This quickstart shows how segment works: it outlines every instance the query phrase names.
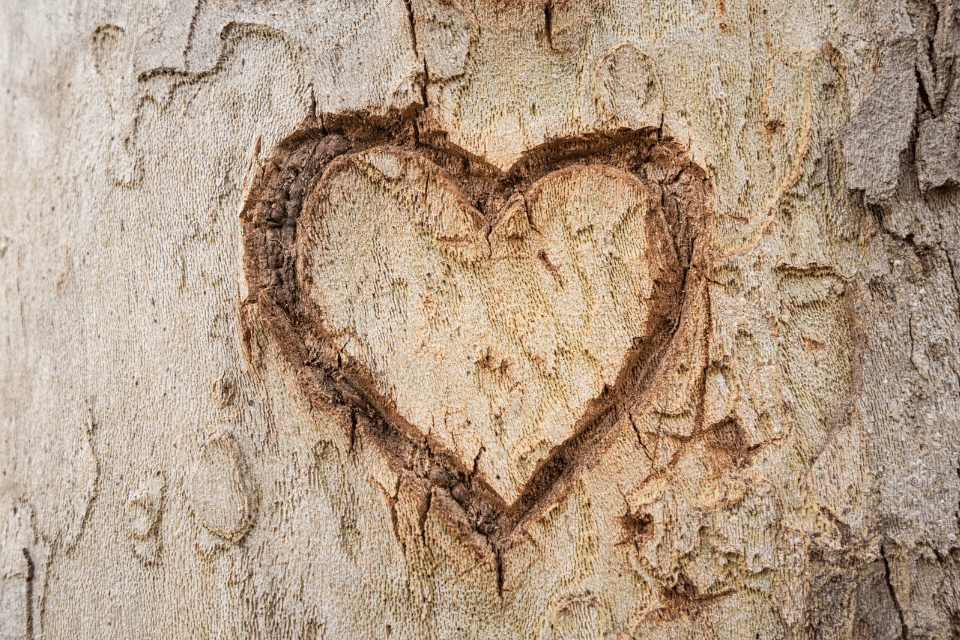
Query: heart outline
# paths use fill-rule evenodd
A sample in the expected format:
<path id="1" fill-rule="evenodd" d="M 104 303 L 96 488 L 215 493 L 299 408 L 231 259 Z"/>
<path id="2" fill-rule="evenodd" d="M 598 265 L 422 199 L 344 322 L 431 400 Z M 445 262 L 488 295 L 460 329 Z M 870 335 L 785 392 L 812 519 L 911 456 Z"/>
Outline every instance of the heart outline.
<path id="1" fill-rule="evenodd" d="M 244 242 L 244 265 L 249 301 L 257 304 L 284 357 L 293 365 L 300 388 L 314 406 L 341 416 L 351 431 L 351 443 L 357 432 L 373 443 L 395 472 L 438 498 L 437 505 L 459 536 L 500 571 L 502 554 L 507 552 L 530 523 L 567 494 L 573 482 L 597 462 L 620 432 L 619 426 L 627 412 L 650 406 L 658 388 L 656 382 L 676 361 L 679 338 L 697 330 L 690 310 L 703 298 L 708 255 L 705 248 L 712 193 L 704 171 L 695 165 L 677 142 L 660 140 L 657 130 L 627 131 L 548 143 L 532 150 L 505 173 L 438 138 L 425 145 L 407 116 L 398 116 L 385 124 L 359 113 L 324 118 L 325 128 L 312 121 L 281 142 L 251 188 L 241 211 Z M 398 153 L 413 153 L 434 162 L 438 172 L 460 162 L 499 178 L 499 184 L 514 182 L 514 193 L 527 193 L 536 181 L 566 167 L 603 158 L 621 158 L 620 150 L 633 146 L 647 154 L 647 164 L 656 165 L 653 174 L 680 175 L 687 171 L 702 186 L 693 215 L 681 215 L 678 197 L 661 189 L 660 202 L 649 203 L 662 217 L 672 201 L 676 216 L 667 226 L 676 249 L 678 237 L 690 246 L 679 251 L 674 303 L 645 344 L 632 344 L 613 388 L 591 401 L 569 439 L 555 449 L 523 488 L 519 499 L 510 504 L 439 443 L 429 441 L 420 429 L 408 423 L 382 395 L 366 366 L 349 358 L 323 335 L 323 314 L 307 301 L 311 295 L 298 296 L 297 287 L 309 288 L 300 258 L 301 242 L 297 230 L 302 212 L 309 212 L 310 199 L 338 161 L 386 143 Z M 277 224 L 278 203 L 286 217 Z M 250 327 L 243 329 L 249 340 Z"/>

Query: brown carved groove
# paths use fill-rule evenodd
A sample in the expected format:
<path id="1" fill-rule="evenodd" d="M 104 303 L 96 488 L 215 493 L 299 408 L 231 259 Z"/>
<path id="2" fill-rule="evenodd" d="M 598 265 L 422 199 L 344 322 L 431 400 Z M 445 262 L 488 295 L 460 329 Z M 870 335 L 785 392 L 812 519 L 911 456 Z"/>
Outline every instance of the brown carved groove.
<path id="1" fill-rule="evenodd" d="M 626 130 L 549 142 L 529 151 L 506 173 L 449 143 L 442 132 L 426 132 L 418 113 L 373 117 L 362 114 L 332 115 L 309 119 L 299 130 L 279 143 L 256 177 L 241 213 L 248 304 L 256 304 L 268 330 L 295 372 L 300 388 L 315 408 L 339 417 L 352 436 L 373 444 L 402 480 L 430 498 L 430 508 L 443 516 L 460 538 L 499 571 L 501 556 L 514 546 L 527 526 L 564 497 L 584 471 L 597 464 L 617 436 L 628 413 L 638 414 L 647 409 L 675 362 L 683 337 L 696 330 L 695 303 L 705 295 L 704 282 L 708 269 L 707 232 L 710 227 L 713 193 L 705 171 L 696 165 L 678 142 L 662 137 L 658 129 Z M 364 364 L 351 359 L 328 337 L 322 315 L 305 290 L 309 277 L 298 273 L 298 227 L 311 215 L 310 196 L 323 181 L 325 169 L 338 157 L 385 145 L 421 155 L 460 187 L 462 198 L 482 212 L 491 226 L 510 196 L 523 193 L 536 181 L 553 172 L 576 165 L 601 164 L 629 172 L 641 182 L 648 199 L 648 216 L 654 216 L 670 249 L 668 276 L 656 282 L 645 340 L 637 339 L 628 347 L 616 384 L 591 402 L 570 439 L 554 448 L 533 474 L 516 501 L 509 505 L 479 476 L 437 442 L 426 437 L 397 412 L 390 399 L 381 394 Z"/>

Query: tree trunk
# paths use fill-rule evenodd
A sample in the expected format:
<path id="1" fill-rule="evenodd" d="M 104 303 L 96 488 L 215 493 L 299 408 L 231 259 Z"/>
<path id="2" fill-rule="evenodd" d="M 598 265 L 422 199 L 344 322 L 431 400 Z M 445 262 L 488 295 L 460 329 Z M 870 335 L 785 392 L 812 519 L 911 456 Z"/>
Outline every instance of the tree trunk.
<path id="1" fill-rule="evenodd" d="M 0 303 L 0 638 L 960 638 L 960 279 L 960 13 L 951 1 L 633 0 L 396 0 L 385 2 L 68 3 L 54 0 L 3 5 Z"/>

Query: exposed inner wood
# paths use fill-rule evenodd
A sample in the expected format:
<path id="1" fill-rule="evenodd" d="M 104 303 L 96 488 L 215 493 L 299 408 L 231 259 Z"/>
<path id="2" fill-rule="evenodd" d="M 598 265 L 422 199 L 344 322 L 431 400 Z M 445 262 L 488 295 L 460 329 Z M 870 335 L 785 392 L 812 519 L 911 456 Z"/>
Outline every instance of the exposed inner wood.
<path id="1" fill-rule="evenodd" d="M 496 565 L 525 526 L 564 495 L 583 469 L 595 464 L 630 413 L 642 413 L 656 391 L 658 375 L 672 366 L 673 343 L 696 326 L 684 311 L 701 292 L 707 261 L 703 243 L 713 196 L 703 171 L 690 162 L 680 145 L 649 130 L 553 142 L 534 149 L 505 173 L 451 146 L 440 135 L 421 136 L 414 115 L 375 120 L 357 115 L 310 123 L 278 146 L 248 197 L 243 214 L 246 281 L 284 355 L 297 369 L 299 386 L 316 406 L 340 416 L 355 436 L 371 441 L 407 483 L 416 483 L 467 542 Z M 578 315 L 563 318 L 560 309 L 578 309 Z"/>

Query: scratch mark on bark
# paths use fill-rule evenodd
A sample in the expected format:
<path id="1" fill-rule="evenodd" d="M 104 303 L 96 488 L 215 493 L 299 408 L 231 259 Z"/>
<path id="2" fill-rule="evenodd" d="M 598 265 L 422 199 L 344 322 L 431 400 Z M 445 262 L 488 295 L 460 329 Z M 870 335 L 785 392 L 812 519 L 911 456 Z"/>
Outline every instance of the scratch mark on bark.
<path id="1" fill-rule="evenodd" d="M 188 70 L 190 67 L 189 60 L 190 52 L 192 51 L 196 28 L 201 7 L 203 0 L 197 0 L 193 10 L 186 41 L 182 55 L 184 65 Z"/>
<path id="2" fill-rule="evenodd" d="M 654 459 L 650 452 L 648 448 L 644 445 L 642 437 L 638 427 L 634 420 L 631 412 L 628 416 L 629 421 L 637 437 L 638 443 L 646 456 L 651 463 L 654 464 Z"/>

